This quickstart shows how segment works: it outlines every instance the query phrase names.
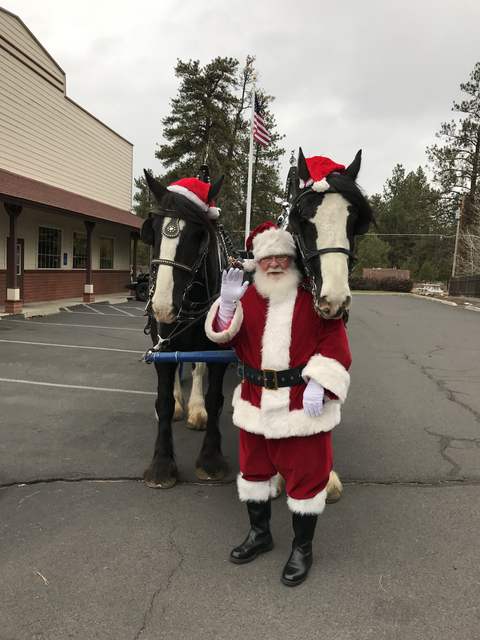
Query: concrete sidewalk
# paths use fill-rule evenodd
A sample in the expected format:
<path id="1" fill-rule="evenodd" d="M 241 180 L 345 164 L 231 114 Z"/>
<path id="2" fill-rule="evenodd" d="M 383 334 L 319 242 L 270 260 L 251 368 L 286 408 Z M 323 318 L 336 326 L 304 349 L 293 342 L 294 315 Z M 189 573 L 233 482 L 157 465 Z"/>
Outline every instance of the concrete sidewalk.
<path id="1" fill-rule="evenodd" d="M 45 316 L 57 313 L 67 307 L 84 304 L 82 297 L 77 298 L 59 299 L 58 300 L 29 303 L 24 304 L 22 311 L 17 314 L 7 314 L 4 310 L 0 310 L 0 317 L 6 317 L 12 315 L 19 317 L 28 318 L 39 316 Z M 95 302 L 90 304 L 101 303 L 118 304 L 123 303 L 132 298 L 128 293 L 122 294 L 115 294 L 95 295 Z"/>

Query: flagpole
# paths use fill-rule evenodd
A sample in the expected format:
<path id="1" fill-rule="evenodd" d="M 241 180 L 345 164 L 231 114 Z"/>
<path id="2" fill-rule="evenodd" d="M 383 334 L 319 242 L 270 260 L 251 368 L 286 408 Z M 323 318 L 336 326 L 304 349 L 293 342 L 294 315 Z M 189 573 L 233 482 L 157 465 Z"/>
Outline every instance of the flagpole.
<path id="1" fill-rule="evenodd" d="M 245 243 L 250 232 L 251 211 L 252 199 L 253 166 L 253 155 L 254 146 L 253 133 L 254 123 L 255 101 L 255 85 L 252 90 L 251 103 L 252 101 L 251 110 L 250 137 L 249 157 L 248 172 L 247 195 L 245 227 Z"/>

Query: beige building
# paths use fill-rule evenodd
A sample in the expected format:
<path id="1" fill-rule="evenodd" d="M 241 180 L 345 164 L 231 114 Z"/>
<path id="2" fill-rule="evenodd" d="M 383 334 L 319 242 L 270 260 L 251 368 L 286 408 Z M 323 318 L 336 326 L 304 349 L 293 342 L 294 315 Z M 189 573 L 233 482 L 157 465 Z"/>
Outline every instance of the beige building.
<path id="1" fill-rule="evenodd" d="M 23 302 L 82 296 L 93 301 L 95 293 L 125 292 L 131 269 L 135 270 L 136 243 L 142 220 L 131 214 L 133 145 L 67 97 L 65 73 L 18 17 L 0 7 L 0 305 L 4 302 L 7 310 L 18 311 Z"/>

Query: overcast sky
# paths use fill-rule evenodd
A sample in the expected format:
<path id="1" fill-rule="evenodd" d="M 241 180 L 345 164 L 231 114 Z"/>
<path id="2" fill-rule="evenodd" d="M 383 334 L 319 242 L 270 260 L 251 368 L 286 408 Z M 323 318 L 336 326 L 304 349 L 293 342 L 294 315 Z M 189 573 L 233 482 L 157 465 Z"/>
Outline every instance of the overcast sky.
<path id="1" fill-rule="evenodd" d="M 199 59 L 203 65 L 216 56 L 231 56 L 244 61 L 247 54 L 254 54 L 261 87 L 276 98 L 273 108 L 280 133 L 285 133 L 282 183 L 286 175 L 290 150 L 302 146 L 306 156 L 323 154 L 348 165 L 358 148 L 363 148 L 363 165 L 358 181 L 369 194 L 380 191 L 395 164 L 400 162 L 409 170 L 426 163 L 425 146 L 432 143 L 441 122 L 452 117 L 452 100 L 460 96 L 459 83 L 465 81 L 480 57 L 480 2 L 476 0 L 343 0 L 337 3 L 320 0 L 206 0 L 199 2 L 192 0 L 95 0 L 0 0 L 0 5 L 19 16 L 67 74 L 67 95 L 134 144 L 134 177 L 146 166 L 159 173 L 162 165 L 154 158 L 155 144 L 161 140 L 161 120 L 169 111 L 169 101 L 179 87 L 173 71 L 177 59 Z"/>

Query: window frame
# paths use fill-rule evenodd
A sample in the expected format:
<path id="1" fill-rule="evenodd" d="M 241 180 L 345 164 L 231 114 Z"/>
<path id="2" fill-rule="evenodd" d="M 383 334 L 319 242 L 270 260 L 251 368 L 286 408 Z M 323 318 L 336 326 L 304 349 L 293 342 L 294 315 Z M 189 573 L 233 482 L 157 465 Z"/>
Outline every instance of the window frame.
<path id="1" fill-rule="evenodd" d="M 37 240 L 36 259 L 37 269 L 54 270 L 62 270 L 62 260 L 63 256 L 62 252 L 63 246 L 63 232 L 62 228 L 53 225 L 47 224 L 39 224 L 37 230 Z M 52 254 L 40 254 L 39 248 L 40 248 L 40 229 L 47 229 L 51 231 L 59 232 L 59 245 L 58 262 L 58 266 L 51 267 L 45 266 L 40 266 L 40 255 L 47 256 Z"/>
<path id="2" fill-rule="evenodd" d="M 87 270 L 88 257 L 87 236 L 86 232 L 77 231 L 73 231 L 72 234 L 72 270 Z M 84 238 L 85 242 L 85 266 L 81 267 L 75 266 L 75 237 L 76 235 Z"/>
<path id="3" fill-rule="evenodd" d="M 99 270 L 113 270 L 115 262 L 115 237 L 111 236 L 103 235 L 99 237 Z M 112 247 L 111 266 L 106 267 L 102 266 L 101 245 L 101 240 L 108 240 L 112 242 Z"/>

